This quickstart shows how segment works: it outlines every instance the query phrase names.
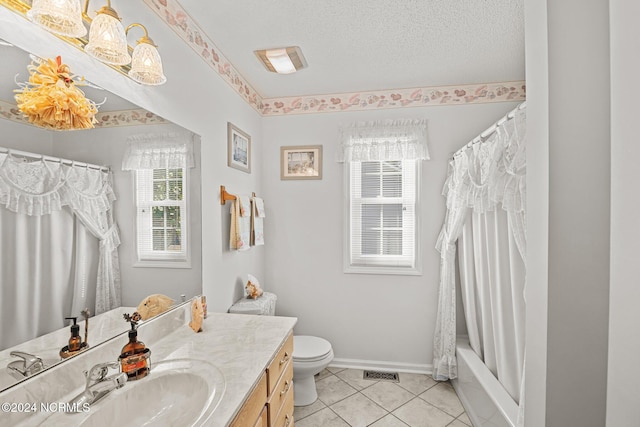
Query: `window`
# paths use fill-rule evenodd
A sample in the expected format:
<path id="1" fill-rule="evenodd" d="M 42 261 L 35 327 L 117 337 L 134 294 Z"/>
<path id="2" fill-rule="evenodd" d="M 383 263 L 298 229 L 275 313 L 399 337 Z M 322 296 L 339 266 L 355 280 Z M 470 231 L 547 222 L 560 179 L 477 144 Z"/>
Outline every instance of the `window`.
<path id="1" fill-rule="evenodd" d="M 137 250 L 138 266 L 153 266 L 186 267 L 190 266 L 188 238 L 188 199 L 187 194 L 188 184 L 188 168 L 172 168 L 144 169 L 136 170 L 137 226 Z"/>
<path id="2" fill-rule="evenodd" d="M 345 230 L 344 271 L 350 273 L 393 274 L 421 275 L 419 234 L 419 189 L 421 162 L 430 158 L 427 143 L 427 120 L 402 119 L 371 122 L 356 122 L 340 127 L 340 145 L 338 161 L 345 163 Z"/>
<path id="3" fill-rule="evenodd" d="M 348 189 L 347 222 L 348 226 L 346 250 L 345 271 L 350 272 L 398 274 L 420 274 L 418 262 L 417 220 L 419 160 L 394 160 L 390 161 L 352 161 L 346 163 Z"/>

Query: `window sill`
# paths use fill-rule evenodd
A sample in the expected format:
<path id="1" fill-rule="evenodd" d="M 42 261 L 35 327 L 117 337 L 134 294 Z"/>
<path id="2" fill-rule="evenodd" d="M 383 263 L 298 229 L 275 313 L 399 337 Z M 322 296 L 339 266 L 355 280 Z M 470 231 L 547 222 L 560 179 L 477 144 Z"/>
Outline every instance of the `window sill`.
<path id="1" fill-rule="evenodd" d="M 190 260 L 175 261 L 159 260 L 145 260 L 134 262 L 133 267 L 136 268 L 163 268 L 184 269 L 188 269 L 192 268 Z"/>
<path id="2" fill-rule="evenodd" d="M 379 266 L 347 266 L 343 269 L 345 274 L 362 274 L 385 275 L 396 275 L 417 276 L 421 276 L 423 272 L 419 268 Z"/>

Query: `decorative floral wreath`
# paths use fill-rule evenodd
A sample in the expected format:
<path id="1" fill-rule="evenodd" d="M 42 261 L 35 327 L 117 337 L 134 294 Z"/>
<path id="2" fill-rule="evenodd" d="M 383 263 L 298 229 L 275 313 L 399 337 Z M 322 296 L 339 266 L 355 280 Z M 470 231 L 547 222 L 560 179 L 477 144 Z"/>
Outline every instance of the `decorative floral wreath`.
<path id="1" fill-rule="evenodd" d="M 44 128 L 58 130 L 92 129 L 96 121 L 95 116 L 98 107 L 94 101 L 86 98 L 84 92 L 77 87 L 69 68 L 66 64 L 62 63 L 60 55 L 55 60 L 51 59 L 44 60 L 39 64 L 31 63 L 28 67 L 30 75 L 28 82 L 18 84 L 21 88 L 15 90 L 15 98 L 19 109 L 28 119 L 30 123 Z"/>

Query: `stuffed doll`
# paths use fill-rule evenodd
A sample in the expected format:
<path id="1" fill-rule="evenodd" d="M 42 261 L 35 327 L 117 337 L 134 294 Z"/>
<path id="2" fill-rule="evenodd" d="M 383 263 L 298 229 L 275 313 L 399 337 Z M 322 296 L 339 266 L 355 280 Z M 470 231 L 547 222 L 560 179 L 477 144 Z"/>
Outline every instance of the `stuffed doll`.
<path id="1" fill-rule="evenodd" d="M 263 290 L 262 290 L 258 281 L 255 277 L 249 274 L 248 279 L 247 285 L 245 287 L 247 298 L 255 299 L 259 297 L 263 294 Z"/>

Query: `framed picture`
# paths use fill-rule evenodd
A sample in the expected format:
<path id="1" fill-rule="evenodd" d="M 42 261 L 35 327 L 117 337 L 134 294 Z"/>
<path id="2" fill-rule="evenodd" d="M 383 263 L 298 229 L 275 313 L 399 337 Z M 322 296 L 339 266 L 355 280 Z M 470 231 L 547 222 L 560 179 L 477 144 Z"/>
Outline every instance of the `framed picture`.
<path id="1" fill-rule="evenodd" d="M 228 166 L 251 174 L 251 137 L 228 121 Z"/>
<path id="2" fill-rule="evenodd" d="M 311 146 L 281 146 L 281 180 L 322 179 L 322 145 L 315 145 Z"/>

